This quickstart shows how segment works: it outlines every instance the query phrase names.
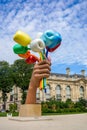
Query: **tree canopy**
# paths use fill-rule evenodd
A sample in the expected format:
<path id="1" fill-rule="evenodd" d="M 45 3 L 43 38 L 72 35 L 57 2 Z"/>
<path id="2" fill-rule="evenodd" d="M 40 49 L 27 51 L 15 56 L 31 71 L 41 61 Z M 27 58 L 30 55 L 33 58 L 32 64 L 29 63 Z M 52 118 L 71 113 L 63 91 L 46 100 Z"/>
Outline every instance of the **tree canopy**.
<path id="1" fill-rule="evenodd" d="M 5 61 L 0 61 L 0 90 L 2 93 L 2 99 L 4 104 L 4 108 L 5 110 L 5 106 L 7 99 L 7 93 L 8 93 L 12 90 L 13 86 L 14 85 L 15 85 L 20 88 L 21 88 L 22 92 L 21 90 L 22 94 L 22 97 L 25 97 L 25 92 L 28 88 L 32 72 L 33 66 L 33 64 L 28 64 L 23 60 L 25 59 L 18 59 L 20 60 L 16 60 L 12 65 L 9 65 L 9 63 Z"/>
<path id="2" fill-rule="evenodd" d="M 26 62 L 22 59 L 18 60 L 17 59 L 11 67 L 13 74 L 13 79 L 15 84 L 23 90 L 27 90 L 29 85 L 30 80 L 32 72 L 33 66 L 34 65 L 30 64 L 24 63 Z"/>
<path id="3" fill-rule="evenodd" d="M 4 103 L 3 106 L 4 104 L 4 110 L 5 108 L 5 104 L 7 100 L 7 93 L 9 93 L 12 89 L 12 87 L 14 84 L 12 76 L 12 74 L 9 63 L 5 61 L 1 61 L 0 64 L 0 89 L 2 93 L 2 99 Z"/>
<path id="4" fill-rule="evenodd" d="M 14 84 L 20 88 L 21 88 L 22 96 L 22 101 L 20 102 L 25 103 L 26 95 L 26 91 L 28 88 L 31 76 L 33 68 L 33 64 L 28 64 L 22 59 L 18 60 L 17 59 L 11 67 L 13 74 L 13 76 Z"/>

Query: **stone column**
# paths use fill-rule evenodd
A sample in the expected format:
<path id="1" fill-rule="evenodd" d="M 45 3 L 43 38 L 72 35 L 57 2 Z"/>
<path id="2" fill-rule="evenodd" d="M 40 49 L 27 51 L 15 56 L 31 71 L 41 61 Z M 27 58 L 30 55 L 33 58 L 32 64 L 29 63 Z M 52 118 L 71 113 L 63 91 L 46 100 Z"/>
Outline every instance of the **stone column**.
<path id="1" fill-rule="evenodd" d="M 51 88 L 51 97 L 55 97 L 56 99 L 56 93 L 55 89 L 57 85 L 58 84 L 52 83 L 54 84 L 50 84 Z"/>
<path id="2" fill-rule="evenodd" d="M 62 84 L 64 85 L 61 85 L 61 91 L 62 101 L 64 101 L 65 103 L 66 99 L 66 89 L 65 91 L 66 85 Z"/>
<path id="3" fill-rule="evenodd" d="M 77 100 L 76 94 L 77 95 L 76 93 L 77 89 L 75 84 L 71 85 L 70 84 L 71 90 L 71 100 L 74 102 L 78 101 Z"/>
<path id="4" fill-rule="evenodd" d="M 40 101 L 45 101 L 46 99 L 45 100 L 45 95 L 44 90 L 40 90 Z"/>
<path id="5" fill-rule="evenodd" d="M 79 89 L 79 85 L 75 85 L 74 92 L 74 98 L 75 102 L 79 100 L 80 94 Z"/>
<path id="6" fill-rule="evenodd" d="M 84 98 L 87 99 L 87 85 L 86 83 L 84 90 Z"/>

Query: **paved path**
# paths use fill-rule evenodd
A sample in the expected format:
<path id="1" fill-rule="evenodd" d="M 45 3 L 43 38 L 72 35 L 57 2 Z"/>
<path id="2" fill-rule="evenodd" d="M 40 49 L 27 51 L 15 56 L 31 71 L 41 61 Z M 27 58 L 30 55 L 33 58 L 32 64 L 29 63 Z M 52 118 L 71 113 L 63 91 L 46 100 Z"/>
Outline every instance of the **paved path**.
<path id="1" fill-rule="evenodd" d="M 51 116 L 47 116 L 47 118 L 51 118 L 53 120 L 48 120 L 32 121 L 22 121 L 10 120 L 6 117 L 0 117 L 0 130 L 87 130 L 87 114 L 78 114 L 74 115 L 65 115 Z"/>

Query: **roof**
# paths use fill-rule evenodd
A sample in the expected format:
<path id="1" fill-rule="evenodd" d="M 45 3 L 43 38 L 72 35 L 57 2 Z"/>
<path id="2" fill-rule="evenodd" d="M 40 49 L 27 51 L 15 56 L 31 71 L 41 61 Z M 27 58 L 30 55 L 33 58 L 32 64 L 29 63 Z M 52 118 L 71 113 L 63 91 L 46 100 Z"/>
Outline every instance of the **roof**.
<path id="1" fill-rule="evenodd" d="M 86 78 L 86 76 L 79 74 L 75 74 L 71 75 L 58 73 L 51 73 L 51 76 L 56 75 L 57 77 L 61 77 L 72 78 L 76 78 L 74 77 L 79 78 Z"/>

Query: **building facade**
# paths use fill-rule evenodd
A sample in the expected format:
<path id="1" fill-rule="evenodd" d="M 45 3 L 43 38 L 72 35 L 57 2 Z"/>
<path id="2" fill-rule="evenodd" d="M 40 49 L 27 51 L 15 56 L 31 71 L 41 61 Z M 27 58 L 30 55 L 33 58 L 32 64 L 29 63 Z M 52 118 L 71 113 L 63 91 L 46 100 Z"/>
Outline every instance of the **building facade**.
<path id="1" fill-rule="evenodd" d="M 81 74 L 76 74 L 72 75 L 70 74 L 70 70 L 68 67 L 66 70 L 66 74 L 61 74 L 51 73 L 49 78 L 47 80 L 46 93 L 43 91 L 45 90 L 41 91 L 40 91 L 38 87 L 37 91 L 37 95 L 36 93 L 37 101 L 38 102 L 44 101 L 48 101 L 51 99 L 49 98 L 54 98 L 59 101 L 60 100 L 65 102 L 67 99 L 71 99 L 74 102 L 76 102 L 80 99 L 78 98 L 83 98 L 87 100 L 87 76 L 85 76 L 85 71 L 83 70 L 81 70 Z M 21 96 L 22 94 L 20 88 L 19 88 L 14 85 L 13 88 L 12 92 L 8 93 L 7 108 L 8 109 L 9 104 L 12 103 L 16 102 L 20 108 L 21 100 Z M 0 100 L 0 109 L 2 109 L 2 100 Z M 1 98 L 1 94 L 0 92 L 0 96 Z"/>
<path id="2" fill-rule="evenodd" d="M 81 74 L 78 74 L 70 75 L 70 70 L 68 67 L 66 70 L 66 74 L 58 74 L 52 73 L 48 79 L 46 89 L 46 93 L 43 92 L 38 89 L 37 92 L 37 99 L 43 101 L 43 100 L 46 101 L 50 99 L 51 98 L 55 98 L 56 100 L 60 100 L 65 102 L 67 99 L 71 99 L 74 102 L 76 102 L 80 99 L 78 98 L 82 98 L 87 99 L 87 77 L 85 75 L 85 71 L 83 70 L 82 69 Z"/>

